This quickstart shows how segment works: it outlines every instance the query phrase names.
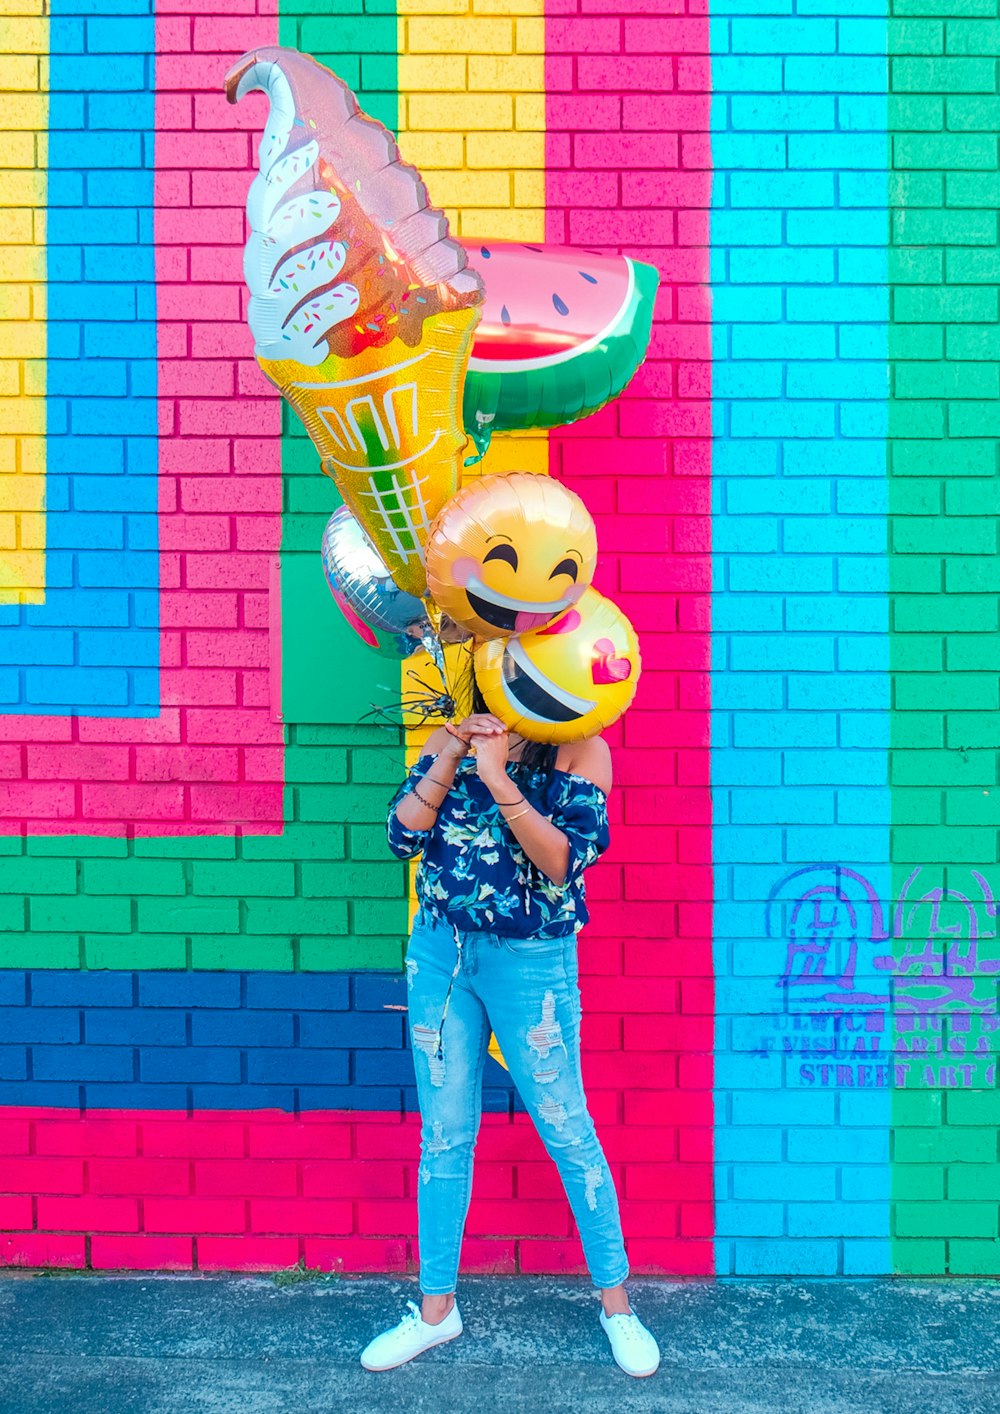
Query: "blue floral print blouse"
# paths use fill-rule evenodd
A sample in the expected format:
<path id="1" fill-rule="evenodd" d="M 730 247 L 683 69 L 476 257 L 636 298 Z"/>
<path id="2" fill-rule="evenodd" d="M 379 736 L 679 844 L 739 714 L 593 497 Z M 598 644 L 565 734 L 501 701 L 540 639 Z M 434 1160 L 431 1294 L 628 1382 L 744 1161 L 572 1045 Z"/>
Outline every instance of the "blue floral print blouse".
<path id="1" fill-rule="evenodd" d="M 397 857 L 405 859 L 424 854 L 415 879 L 419 905 L 462 931 L 486 931 L 513 937 L 553 938 L 578 931 L 587 921 L 583 872 L 608 847 L 609 835 L 605 792 L 582 776 L 556 769 L 547 774 L 510 761 L 506 769 L 515 789 L 568 837 L 570 849 L 566 882 L 556 885 L 525 854 L 490 793 L 477 774 L 472 756 L 460 759 L 453 784 L 431 828 L 421 831 L 406 828 L 395 816 L 396 807 L 438 759 L 429 753 L 420 757 L 390 803 L 387 824 L 388 846 Z"/>

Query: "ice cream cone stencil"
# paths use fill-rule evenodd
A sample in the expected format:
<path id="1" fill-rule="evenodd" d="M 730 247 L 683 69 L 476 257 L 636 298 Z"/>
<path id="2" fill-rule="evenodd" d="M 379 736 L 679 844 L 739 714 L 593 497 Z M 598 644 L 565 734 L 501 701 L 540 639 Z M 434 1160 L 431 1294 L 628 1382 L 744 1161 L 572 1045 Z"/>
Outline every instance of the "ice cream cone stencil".
<path id="1" fill-rule="evenodd" d="M 418 171 L 401 161 L 397 145 L 384 127 L 361 112 L 351 91 L 329 69 L 295 50 L 269 46 L 242 56 L 224 79 L 230 103 L 256 90 L 266 93 L 270 107 L 259 153 L 259 173 L 250 186 L 244 272 L 251 296 L 248 315 L 260 368 L 297 412 L 320 455 L 322 470 L 332 478 L 401 589 L 419 596 L 425 591 L 423 548 L 432 519 L 458 488 L 466 442 L 461 410 L 463 383 L 483 292 L 480 277 L 467 268 L 464 248 L 450 237 L 444 213 L 431 208 Z"/>

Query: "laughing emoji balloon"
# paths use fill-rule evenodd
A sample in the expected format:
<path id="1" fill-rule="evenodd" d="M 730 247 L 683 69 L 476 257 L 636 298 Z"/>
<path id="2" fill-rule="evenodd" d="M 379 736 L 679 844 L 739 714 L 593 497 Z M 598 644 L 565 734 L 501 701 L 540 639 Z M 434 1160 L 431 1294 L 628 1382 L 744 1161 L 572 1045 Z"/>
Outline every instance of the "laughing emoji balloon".
<path id="1" fill-rule="evenodd" d="M 613 602 L 589 588 L 574 606 L 549 626 L 504 640 L 494 639 L 479 645 L 474 660 L 476 679 L 489 710 L 509 727 L 531 741 L 563 743 L 596 735 L 623 715 L 634 698 L 641 667 L 638 640 L 631 623 Z"/>
<path id="2" fill-rule="evenodd" d="M 484 477 L 467 484 L 440 512 L 431 527 L 426 546 L 427 589 L 444 614 L 482 640 L 523 633 L 545 626 L 574 606 L 590 585 L 596 561 L 596 532 L 592 518 L 580 497 L 546 475 L 519 472 Z"/>

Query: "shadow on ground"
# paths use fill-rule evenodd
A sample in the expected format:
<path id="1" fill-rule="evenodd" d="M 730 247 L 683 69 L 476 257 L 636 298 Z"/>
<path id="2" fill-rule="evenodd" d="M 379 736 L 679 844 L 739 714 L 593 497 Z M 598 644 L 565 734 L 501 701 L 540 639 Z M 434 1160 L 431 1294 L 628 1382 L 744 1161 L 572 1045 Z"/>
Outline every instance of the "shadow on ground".
<path id="1" fill-rule="evenodd" d="M 674 1282 L 630 1279 L 630 1300 L 660 1342 L 663 1363 L 652 1378 L 633 1380 L 615 1367 L 598 1318 L 598 1296 L 587 1280 L 463 1277 L 458 1299 L 466 1330 L 460 1338 L 394 1371 L 374 1375 L 361 1369 L 357 1356 L 370 1337 L 403 1315 L 406 1297 L 420 1300 L 415 1279 L 334 1277 L 283 1283 L 269 1277 L 219 1277 L 0 1274 L 0 1411 L 5 1414 L 306 1414 L 316 1411 L 406 1411 L 611 1411 L 653 1410 L 673 1414 L 991 1414 L 1000 1407 L 1000 1282 Z"/>

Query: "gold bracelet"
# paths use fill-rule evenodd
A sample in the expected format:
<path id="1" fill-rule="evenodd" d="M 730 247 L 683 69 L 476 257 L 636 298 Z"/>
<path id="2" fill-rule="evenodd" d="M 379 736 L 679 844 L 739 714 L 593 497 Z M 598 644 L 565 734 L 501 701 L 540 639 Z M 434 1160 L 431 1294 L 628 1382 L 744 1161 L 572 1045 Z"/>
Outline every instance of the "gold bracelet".
<path id="1" fill-rule="evenodd" d="M 532 808 L 530 805 L 526 805 L 525 808 L 514 815 L 509 817 L 505 816 L 502 817 L 508 824 L 520 818 L 530 812 Z"/>

